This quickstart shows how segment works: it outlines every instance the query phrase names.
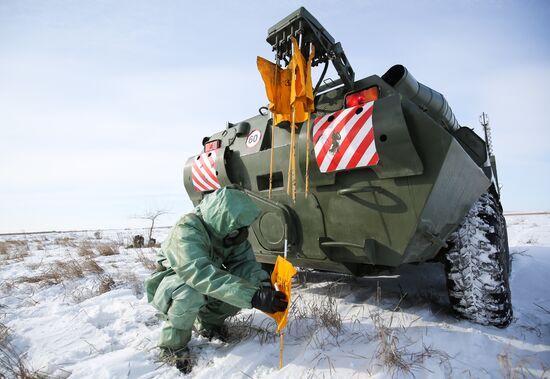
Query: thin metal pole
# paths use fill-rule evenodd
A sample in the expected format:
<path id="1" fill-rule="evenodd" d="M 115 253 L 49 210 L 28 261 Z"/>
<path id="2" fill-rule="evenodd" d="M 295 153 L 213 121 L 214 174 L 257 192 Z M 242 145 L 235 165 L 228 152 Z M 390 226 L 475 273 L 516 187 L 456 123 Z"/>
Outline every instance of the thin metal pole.
<path id="1" fill-rule="evenodd" d="M 269 181 L 269 185 L 268 198 L 271 199 L 272 192 L 273 174 L 274 155 L 275 141 L 275 132 L 276 128 L 275 123 L 275 116 L 273 112 L 271 113 L 272 119 L 272 136 L 271 147 L 270 162 Z M 275 87 L 274 92 L 275 90 L 274 97 L 274 102 L 278 101 L 277 100 L 278 80 L 279 64 L 279 60 L 278 47 L 275 53 L 276 57 L 275 62 L 275 77 L 273 83 Z M 276 42 L 277 45 L 277 39 Z"/>
<path id="2" fill-rule="evenodd" d="M 284 332 L 280 332 L 280 354 L 279 369 L 282 369 L 283 367 L 283 360 L 284 342 Z"/>

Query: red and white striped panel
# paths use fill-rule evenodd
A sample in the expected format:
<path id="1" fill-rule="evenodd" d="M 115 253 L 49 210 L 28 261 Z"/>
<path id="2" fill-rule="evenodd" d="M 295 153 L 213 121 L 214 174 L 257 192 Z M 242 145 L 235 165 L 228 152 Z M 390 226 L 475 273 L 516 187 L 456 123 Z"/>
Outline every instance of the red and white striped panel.
<path id="1" fill-rule="evenodd" d="M 212 191 L 221 187 L 218 178 L 217 178 L 215 162 L 218 150 L 217 149 L 207 152 L 209 153 L 202 153 L 194 158 L 192 166 L 192 181 L 195 188 L 198 192 Z"/>
<path id="2" fill-rule="evenodd" d="M 323 173 L 368 166 L 378 165 L 379 159 L 374 140 L 374 133 L 372 119 L 374 101 L 362 105 L 344 109 L 329 115 L 322 116 L 315 119 L 313 129 L 313 138 L 316 160 L 320 169 Z"/>

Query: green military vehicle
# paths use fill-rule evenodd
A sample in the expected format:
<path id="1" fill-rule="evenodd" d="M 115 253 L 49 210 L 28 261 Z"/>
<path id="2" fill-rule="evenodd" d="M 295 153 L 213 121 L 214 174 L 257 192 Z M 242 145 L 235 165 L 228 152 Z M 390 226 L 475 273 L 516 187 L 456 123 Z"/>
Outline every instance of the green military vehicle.
<path id="1" fill-rule="evenodd" d="M 450 302 L 457 313 L 478 323 L 506 327 L 513 318 L 509 285 L 510 261 L 505 222 L 500 202 L 495 160 L 486 141 L 467 127 L 460 126 L 443 95 L 420 83 L 401 65 L 392 66 L 383 76 L 373 75 L 357 81 L 341 46 L 306 9 L 300 8 L 268 30 L 267 42 L 272 46 L 278 61 L 287 64 L 292 53 L 290 36 L 300 37 L 302 54 L 307 58 L 311 42 L 315 47 L 313 66 L 325 65 L 315 88 L 315 112 L 312 116 L 309 152 L 306 123 L 298 124 L 296 142 L 296 201 L 287 192 L 291 131 L 290 123 L 284 122 L 272 128 L 273 119 L 265 107 L 260 108 L 258 115 L 236 123 L 228 123 L 225 129 L 202 140 L 203 152 L 188 159 L 184 168 L 184 181 L 187 193 L 195 206 L 204 195 L 222 186 L 237 185 L 245 189 L 261 209 L 262 214 L 252 227 L 249 238 L 259 262 L 271 264 L 286 250 L 289 260 L 297 266 L 362 276 L 371 275 L 409 263 L 440 261 L 445 264 Z M 340 78 L 336 80 L 323 80 L 330 61 Z M 305 191 L 306 157 L 309 153 L 309 192 Z M 272 151 L 274 157 L 270 192 L 270 162 Z M 277 134 L 272 147 L 272 130 Z"/>

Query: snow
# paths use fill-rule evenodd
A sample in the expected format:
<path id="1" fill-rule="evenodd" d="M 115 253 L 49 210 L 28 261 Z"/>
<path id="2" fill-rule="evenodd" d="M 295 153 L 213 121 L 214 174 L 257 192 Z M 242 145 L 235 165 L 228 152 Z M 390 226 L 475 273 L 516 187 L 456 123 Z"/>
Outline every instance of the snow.
<path id="1" fill-rule="evenodd" d="M 394 275 L 371 278 L 354 278 L 344 275 L 306 271 L 301 271 L 294 285 L 292 309 L 285 337 L 284 368 L 279 371 L 279 338 L 274 333 L 275 323 L 258 311 L 245 310 L 230 321 L 231 331 L 230 342 L 210 341 L 195 334 L 190 344 L 196 363 L 190 378 L 301 378 L 332 377 L 339 378 L 388 377 L 453 378 L 550 377 L 550 215 L 507 216 L 510 246 L 514 259 L 511 281 L 514 321 L 506 330 L 483 326 L 454 317 L 448 302 L 442 265 L 435 263 L 405 266 Z M 20 353 L 28 368 L 56 378 L 177 378 L 182 376 L 173 366 L 158 361 L 157 343 L 161 324 L 144 298 L 142 282 L 152 271 L 143 264 L 144 257 L 154 258 L 154 248 L 134 249 L 125 247 L 133 235 L 144 231 L 108 231 L 98 238 L 91 232 L 54 233 L 0 237 L 0 322 L 10 328 L 10 344 Z M 58 261 L 75 262 L 82 266 L 82 276 L 61 271 Z M 120 254 L 102 256 L 97 252 L 100 244 L 114 246 Z M 83 262 L 94 259 L 104 272 L 99 272 Z M 161 241 L 166 234 L 167 229 L 157 229 L 154 234 Z"/>

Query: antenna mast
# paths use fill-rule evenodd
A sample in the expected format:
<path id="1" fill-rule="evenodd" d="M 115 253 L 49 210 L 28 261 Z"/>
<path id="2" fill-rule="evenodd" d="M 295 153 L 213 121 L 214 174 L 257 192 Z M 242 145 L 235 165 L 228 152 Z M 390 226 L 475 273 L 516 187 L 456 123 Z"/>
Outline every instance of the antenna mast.
<path id="1" fill-rule="evenodd" d="M 489 117 L 486 113 L 482 113 L 479 118 L 480 122 L 484 129 L 485 139 L 488 151 L 489 157 L 494 156 L 492 142 L 491 129 L 489 125 Z"/>
<path id="2" fill-rule="evenodd" d="M 489 124 L 489 116 L 484 112 L 480 115 L 479 120 L 484 129 L 485 139 L 489 161 L 490 166 L 491 166 L 496 184 L 499 194 L 501 189 L 498 181 L 498 176 L 496 166 L 496 159 L 493 150 L 491 131 Z"/>

